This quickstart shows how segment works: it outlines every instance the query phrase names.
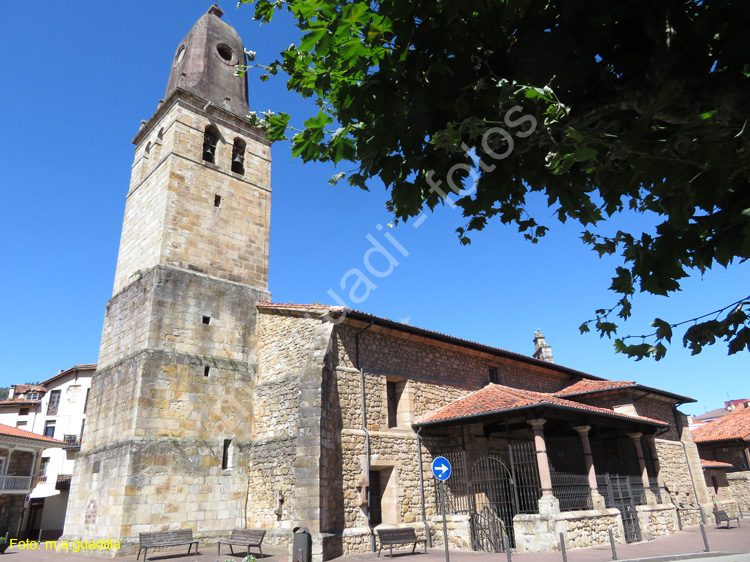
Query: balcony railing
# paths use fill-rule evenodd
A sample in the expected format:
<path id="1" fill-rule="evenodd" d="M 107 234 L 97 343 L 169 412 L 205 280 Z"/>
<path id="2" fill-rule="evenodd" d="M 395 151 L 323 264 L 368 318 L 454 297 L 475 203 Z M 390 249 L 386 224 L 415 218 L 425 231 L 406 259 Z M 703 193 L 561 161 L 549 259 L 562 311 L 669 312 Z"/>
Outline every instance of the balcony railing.
<path id="1" fill-rule="evenodd" d="M 0 476 L 0 490 L 4 491 L 17 492 L 29 491 L 31 487 L 32 476 Z"/>
<path id="2" fill-rule="evenodd" d="M 62 448 L 67 450 L 72 449 L 81 448 L 82 437 L 81 435 L 73 434 L 65 434 L 63 440 L 67 444 Z"/>
<path id="3" fill-rule="evenodd" d="M 39 483 L 45 483 L 47 480 L 47 474 L 38 476 L 37 481 Z"/>

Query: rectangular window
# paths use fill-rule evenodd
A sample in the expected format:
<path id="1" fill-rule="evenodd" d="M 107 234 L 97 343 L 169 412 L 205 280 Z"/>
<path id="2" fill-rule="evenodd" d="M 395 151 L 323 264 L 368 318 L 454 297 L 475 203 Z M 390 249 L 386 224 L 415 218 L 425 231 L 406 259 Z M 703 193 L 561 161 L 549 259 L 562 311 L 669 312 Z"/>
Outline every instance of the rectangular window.
<path id="1" fill-rule="evenodd" d="M 25 400 L 38 400 L 39 396 L 38 392 L 30 392 L 25 395 Z"/>
<path id="2" fill-rule="evenodd" d="M 396 428 L 398 424 L 397 420 L 398 402 L 396 382 L 389 381 L 386 383 L 387 389 L 387 398 L 388 420 L 388 428 Z"/>
<path id="3" fill-rule="evenodd" d="M 496 367 L 494 367 L 490 366 L 489 368 L 488 366 L 488 372 L 489 382 L 495 384 L 499 384 L 499 380 L 498 371 Z"/>
<path id="4" fill-rule="evenodd" d="M 373 527 L 382 523 L 382 493 L 380 479 L 380 471 L 372 470 L 369 474 L 369 504 L 370 525 Z"/>
<path id="5" fill-rule="evenodd" d="M 50 460 L 50 458 L 48 457 L 42 457 L 41 459 L 39 471 L 39 476 L 43 476 L 47 474 L 47 467 Z"/>
<path id="6" fill-rule="evenodd" d="M 59 401 L 60 403 L 61 390 L 52 390 L 49 396 L 49 399 L 47 411 L 47 415 L 57 415 L 58 411 Z"/>
<path id="7" fill-rule="evenodd" d="M 29 414 L 30 409 L 28 408 L 21 408 L 19 412 L 19 416 L 25 416 Z"/>
<path id="8" fill-rule="evenodd" d="M 19 428 L 25 428 L 25 427 L 27 424 L 27 422 L 25 421 L 19 421 L 16 423 L 16 427 Z"/>
<path id="9" fill-rule="evenodd" d="M 45 422 L 44 435 L 47 437 L 54 438 L 55 426 L 55 422 L 54 420 L 50 420 Z"/>

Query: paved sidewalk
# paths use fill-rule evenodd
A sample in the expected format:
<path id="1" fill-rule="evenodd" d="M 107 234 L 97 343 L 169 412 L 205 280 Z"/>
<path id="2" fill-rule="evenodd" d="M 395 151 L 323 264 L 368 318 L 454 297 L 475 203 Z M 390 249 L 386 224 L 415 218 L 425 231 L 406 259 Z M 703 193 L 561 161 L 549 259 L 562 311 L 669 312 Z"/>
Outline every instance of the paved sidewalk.
<path id="1" fill-rule="evenodd" d="M 648 561 L 655 562 L 689 560 L 696 562 L 750 562 L 750 520 L 744 519 L 741 528 L 717 529 L 712 525 L 705 527 L 711 553 L 706 553 L 699 527 L 691 527 L 671 536 L 647 542 L 616 545 L 618 560 L 634 562 Z M 223 551 L 221 557 L 217 555 L 216 543 L 201 545 L 198 556 L 188 556 L 184 547 L 165 553 L 149 553 L 148 562 L 212 562 L 229 560 L 241 562 L 243 557 L 239 554 L 233 556 Z M 43 542 L 34 550 L 21 550 L 16 547 L 10 549 L 2 556 L 7 557 L 3 562 L 82 562 L 81 554 L 61 553 L 46 549 Z M 606 545 L 567 551 L 567 562 L 610 562 L 612 558 L 611 548 Z M 410 556 L 410 550 L 394 552 L 394 559 L 398 562 L 444 562 L 446 552 L 441 548 L 431 548 L 426 555 L 421 553 Z M 450 551 L 450 562 L 507 562 L 507 555 L 457 551 Z M 512 554 L 512 562 L 562 562 L 561 552 Z M 339 557 L 335 562 L 364 562 L 389 561 L 385 551 L 378 560 L 376 553 L 366 553 Z M 288 562 L 287 548 L 264 546 L 264 562 Z M 135 562 L 135 555 L 115 559 L 125 562 Z"/>

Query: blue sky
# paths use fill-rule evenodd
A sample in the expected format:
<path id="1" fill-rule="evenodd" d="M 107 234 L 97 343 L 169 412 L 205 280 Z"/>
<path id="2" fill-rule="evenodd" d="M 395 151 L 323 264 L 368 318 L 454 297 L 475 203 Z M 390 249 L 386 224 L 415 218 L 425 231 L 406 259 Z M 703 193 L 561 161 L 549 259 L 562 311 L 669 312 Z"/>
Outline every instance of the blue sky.
<path id="1" fill-rule="evenodd" d="M 141 121 L 150 117 L 165 92 L 172 57 L 180 40 L 211 3 L 195 0 L 46 2 L 0 4 L 0 54 L 4 78 L 0 92 L 4 135 L 0 152 L 2 196 L 0 231 L 2 253 L 0 346 L 5 350 L 0 385 L 42 380 L 74 364 L 96 362 L 106 301 L 111 295 L 123 212 L 133 155 L 131 141 Z M 521 353 L 532 354 L 534 330 L 542 329 L 558 363 L 610 379 L 631 380 L 696 398 L 699 403 L 681 408 L 691 414 L 719 407 L 725 399 L 750 397 L 748 353 L 728 357 L 722 344 L 695 357 L 674 345 L 664 360 L 635 362 L 613 352 L 612 343 L 593 334 L 579 335 L 578 326 L 598 308 L 609 307 L 615 299 L 607 290 L 616 260 L 602 260 L 579 242 L 580 227 L 556 224 L 551 210 L 535 205 L 552 230 L 537 246 L 527 243 L 513 229 L 496 224 L 475 235 L 472 246 L 461 247 L 453 230 L 464 223 L 458 212 L 445 206 L 429 216 L 417 229 L 410 223 L 381 231 L 376 226 L 389 223 L 383 189 L 362 192 L 346 185 L 328 186 L 330 175 L 347 169 L 292 161 L 287 144 L 273 147 L 270 288 L 276 302 L 334 302 L 327 293 L 332 288 L 353 307 L 382 316 Z M 679 321 L 718 308 L 747 295 L 750 263 L 685 281 L 682 292 L 669 298 L 637 296 L 634 319 L 626 326 L 628 333 L 644 334 L 654 316 Z M 339 286 L 343 276 L 354 267 L 364 271 L 363 258 L 374 239 L 391 248 L 383 233 L 389 232 L 409 254 L 392 253 L 400 262 L 386 278 L 370 278 L 377 286 L 362 303 L 353 303 Z M 221 2 L 225 20 L 238 30 L 247 48 L 256 51 L 260 61 L 267 61 L 298 37 L 287 19 L 263 28 L 251 20 L 251 7 L 235 8 L 235 2 Z M 315 111 L 287 91 L 281 80 L 262 83 L 250 75 L 250 109 L 289 112 L 298 124 Z M 387 264 L 374 258 L 373 265 L 384 270 Z M 624 219 L 632 227 L 645 223 Z"/>

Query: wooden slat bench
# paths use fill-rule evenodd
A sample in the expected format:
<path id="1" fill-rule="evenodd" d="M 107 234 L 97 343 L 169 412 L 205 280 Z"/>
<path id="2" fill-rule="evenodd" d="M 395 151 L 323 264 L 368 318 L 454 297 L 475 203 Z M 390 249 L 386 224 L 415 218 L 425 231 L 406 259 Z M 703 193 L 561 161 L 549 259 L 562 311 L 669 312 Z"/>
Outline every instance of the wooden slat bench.
<path id="1" fill-rule="evenodd" d="M 378 529 L 377 533 L 380 543 L 380 548 L 377 556 L 379 557 L 382 550 L 383 546 L 390 546 L 390 557 L 393 558 L 393 544 L 413 544 L 412 554 L 414 553 L 418 543 L 424 543 L 424 552 L 427 553 L 427 544 L 425 539 L 418 539 L 414 529 L 410 527 L 402 527 L 404 528 L 386 529 Z"/>
<path id="2" fill-rule="evenodd" d="M 144 562 L 147 557 L 147 552 L 149 548 L 167 547 L 172 546 L 189 545 L 188 552 L 189 555 L 193 544 L 197 545 L 195 553 L 197 557 L 199 541 L 193 539 L 192 529 L 177 530 L 156 532 L 143 532 L 139 534 L 139 548 L 137 560 L 142 549 L 144 552 Z"/>
<path id="3" fill-rule="evenodd" d="M 247 546 L 247 555 L 250 556 L 250 547 L 257 547 L 259 550 L 261 559 L 263 556 L 261 544 L 266 533 L 266 530 L 244 529 L 236 529 L 231 531 L 230 537 L 227 539 L 220 539 L 218 542 L 218 553 L 220 556 L 220 549 L 222 544 L 226 544 L 230 546 L 231 553 L 234 554 L 232 546 L 233 545 Z"/>
<path id="4" fill-rule="evenodd" d="M 731 528 L 730 521 L 732 520 L 736 520 L 738 524 L 738 527 L 740 527 L 740 521 L 738 517 L 729 517 L 725 511 L 721 510 L 718 510 L 713 512 L 717 528 L 718 528 L 721 522 L 727 522 L 727 528 Z"/>

